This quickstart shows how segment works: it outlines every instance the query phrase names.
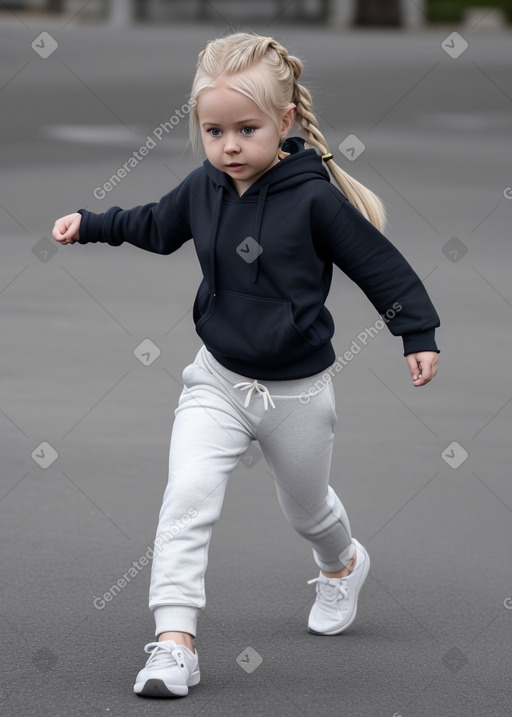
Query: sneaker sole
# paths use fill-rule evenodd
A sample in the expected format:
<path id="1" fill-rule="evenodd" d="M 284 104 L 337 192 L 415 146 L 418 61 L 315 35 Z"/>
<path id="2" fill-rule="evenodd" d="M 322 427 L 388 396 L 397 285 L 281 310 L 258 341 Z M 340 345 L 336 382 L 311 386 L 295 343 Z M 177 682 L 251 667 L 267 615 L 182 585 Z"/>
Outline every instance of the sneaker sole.
<path id="1" fill-rule="evenodd" d="M 180 685 L 172 686 L 168 687 L 162 679 L 149 679 L 143 684 L 140 690 L 137 689 L 139 685 L 134 685 L 134 691 L 137 695 L 146 697 L 167 698 L 177 698 L 186 696 L 188 693 L 188 688 L 196 685 L 200 682 L 200 677 L 199 673 L 193 673 L 190 678 L 188 686 Z"/>
<path id="2" fill-rule="evenodd" d="M 333 636 L 339 634 L 347 629 L 351 625 L 354 620 L 356 616 L 357 610 L 357 604 L 359 596 L 358 592 L 358 597 L 354 604 L 354 608 L 352 613 L 348 621 L 341 628 L 323 632 L 319 632 L 312 629 L 308 626 L 308 630 L 311 634 L 329 636 Z M 370 559 L 368 554 L 366 551 L 366 562 L 359 590 L 360 591 L 365 581 L 369 571 L 370 567 Z"/>

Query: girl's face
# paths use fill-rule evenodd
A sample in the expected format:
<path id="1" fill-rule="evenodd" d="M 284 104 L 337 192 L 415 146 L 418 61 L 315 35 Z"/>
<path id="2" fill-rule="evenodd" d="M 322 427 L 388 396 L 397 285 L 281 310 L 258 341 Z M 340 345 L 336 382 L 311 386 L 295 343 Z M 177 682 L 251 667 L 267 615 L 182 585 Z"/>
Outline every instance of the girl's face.
<path id="1" fill-rule="evenodd" d="M 214 167 L 228 174 L 232 179 L 239 197 L 261 176 L 279 161 L 278 156 L 279 143 L 293 125 L 295 117 L 294 112 L 295 105 L 291 102 L 283 113 L 280 131 L 269 116 L 265 113 L 250 99 L 238 91 L 228 88 L 220 81 L 217 87 L 203 90 L 198 97 L 197 110 L 202 139 L 207 158 Z"/>

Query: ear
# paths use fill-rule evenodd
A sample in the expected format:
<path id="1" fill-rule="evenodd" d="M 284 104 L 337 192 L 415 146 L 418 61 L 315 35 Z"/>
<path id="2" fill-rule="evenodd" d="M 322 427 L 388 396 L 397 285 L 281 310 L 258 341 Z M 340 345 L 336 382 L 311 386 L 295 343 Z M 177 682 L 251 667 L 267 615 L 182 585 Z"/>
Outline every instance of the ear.
<path id="1" fill-rule="evenodd" d="M 294 103 L 290 103 L 283 112 L 281 123 L 282 123 L 280 135 L 282 140 L 292 127 L 295 121 L 295 109 L 296 105 Z"/>

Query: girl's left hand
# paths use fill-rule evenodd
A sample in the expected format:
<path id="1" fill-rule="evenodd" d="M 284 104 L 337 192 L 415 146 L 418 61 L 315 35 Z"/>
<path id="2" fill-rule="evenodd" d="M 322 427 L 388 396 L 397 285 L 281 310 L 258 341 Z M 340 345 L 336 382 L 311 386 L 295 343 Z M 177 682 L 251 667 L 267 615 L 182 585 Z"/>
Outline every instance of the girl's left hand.
<path id="1" fill-rule="evenodd" d="M 438 355 L 436 352 L 430 351 L 425 351 L 423 352 L 413 353 L 406 356 L 414 386 L 417 387 L 427 384 L 437 374 Z"/>

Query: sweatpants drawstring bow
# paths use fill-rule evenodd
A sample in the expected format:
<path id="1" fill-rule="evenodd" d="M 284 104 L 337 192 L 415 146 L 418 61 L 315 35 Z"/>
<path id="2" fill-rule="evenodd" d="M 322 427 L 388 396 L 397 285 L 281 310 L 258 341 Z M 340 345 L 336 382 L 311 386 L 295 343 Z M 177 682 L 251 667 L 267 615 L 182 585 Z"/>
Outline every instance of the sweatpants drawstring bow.
<path id="1" fill-rule="evenodd" d="M 234 388 L 240 388 L 241 391 L 249 389 L 245 402 L 244 407 L 248 407 L 249 404 L 254 391 L 261 395 L 264 403 L 264 411 L 268 410 L 268 404 L 269 402 L 274 409 L 275 405 L 267 387 L 262 384 L 258 383 L 257 379 L 247 382 L 241 382 L 234 385 Z"/>

